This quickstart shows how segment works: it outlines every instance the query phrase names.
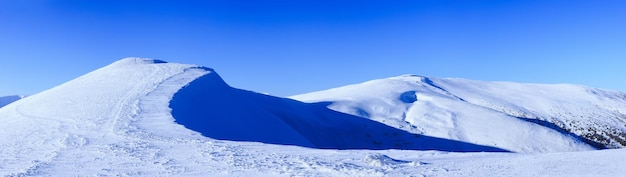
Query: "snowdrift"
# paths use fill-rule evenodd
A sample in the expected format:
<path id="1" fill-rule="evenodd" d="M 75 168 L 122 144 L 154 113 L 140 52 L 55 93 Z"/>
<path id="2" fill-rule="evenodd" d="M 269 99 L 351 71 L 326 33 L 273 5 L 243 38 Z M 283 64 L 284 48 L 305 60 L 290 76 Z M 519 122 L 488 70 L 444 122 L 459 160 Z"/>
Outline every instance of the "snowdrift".
<path id="1" fill-rule="evenodd" d="M 322 105 L 304 103 L 289 99 L 276 97 L 230 87 L 220 78 L 218 74 L 213 72 L 195 80 L 175 94 L 170 104 L 173 116 L 177 122 L 208 137 L 224 140 L 245 141 L 250 141 L 286 145 L 295 145 L 313 148 L 336 149 L 392 149 L 433 150 L 467 152 L 472 151 L 481 151 L 504 152 L 505 150 L 497 148 L 410 133 L 375 121 L 334 111 Z"/>

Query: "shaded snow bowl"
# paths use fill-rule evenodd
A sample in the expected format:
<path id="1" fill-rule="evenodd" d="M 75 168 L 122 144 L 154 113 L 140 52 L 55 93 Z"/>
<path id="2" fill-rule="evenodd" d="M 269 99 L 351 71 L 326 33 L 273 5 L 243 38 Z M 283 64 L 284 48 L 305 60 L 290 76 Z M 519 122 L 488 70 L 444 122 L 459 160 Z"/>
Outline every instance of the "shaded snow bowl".
<path id="1" fill-rule="evenodd" d="M 413 103 L 417 101 L 417 98 L 416 91 L 409 91 L 402 93 L 400 96 L 400 100 L 405 103 Z"/>

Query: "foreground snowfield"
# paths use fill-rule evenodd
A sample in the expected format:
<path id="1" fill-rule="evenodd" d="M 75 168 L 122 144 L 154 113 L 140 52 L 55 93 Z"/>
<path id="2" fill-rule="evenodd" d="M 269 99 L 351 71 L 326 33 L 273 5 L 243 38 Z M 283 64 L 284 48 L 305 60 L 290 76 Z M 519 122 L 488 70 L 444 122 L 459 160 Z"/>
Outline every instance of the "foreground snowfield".
<path id="1" fill-rule="evenodd" d="M 494 144 L 474 128 L 489 128 L 466 122 L 467 130 L 456 132 L 467 136 L 428 136 L 427 129 L 396 127 L 402 124 L 383 123 L 325 109 L 327 104 L 307 104 L 287 99 L 266 96 L 228 87 L 214 71 L 208 68 L 192 65 L 168 63 L 156 60 L 137 58 L 127 58 L 46 91 L 20 100 L 0 109 L 0 175 L 5 176 L 623 176 L 626 172 L 622 161 L 626 150 L 584 151 L 592 148 L 574 138 L 540 126 L 512 121 L 503 122 L 522 127 L 512 130 L 535 131 L 525 133 L 541 143 L 528 142 L 519 133 L 510 136 L 523 139 L 507 141 L 502 138 L 495 139 L 506 145 Z M 531 153 L 525 154 L 499 152 L 505 150 Z M 399 101 L 414 101 L 410 94 Z M 473 138 L 461 138 L 470 136 L 466 132 L 479 133 Z M 528 148 L 511 145 L 517 142 Z M 420 95 L 415 95 L 419 101 L 423 99 Z M 206 125 L 194 127 L 194 123 Z M 431 130 L 440 130 L 432 125 Z M 541 139 L 550 138 L 551 142 Z M 273 134 L 285 134 L 278 137 Z"/>

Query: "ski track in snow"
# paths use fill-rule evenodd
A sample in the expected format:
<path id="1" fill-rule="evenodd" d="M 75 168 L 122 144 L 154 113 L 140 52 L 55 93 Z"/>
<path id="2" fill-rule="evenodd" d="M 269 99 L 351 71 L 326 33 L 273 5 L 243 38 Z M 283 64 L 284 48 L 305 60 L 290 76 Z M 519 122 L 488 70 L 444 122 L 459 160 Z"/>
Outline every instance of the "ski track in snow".
<path id="1" fill-rule="evenodd" d="M 156 64 L 124 65 L 105 68 L 127 74 L 128 82 L 139 82 L 116 85 L 99 91 L 80 84 L 59 86 L 75 91 L 77 95 L 60 95 L 66 102 L 59 107 L 46 108 L 46 100 L 58 100 L 55 89 L 41 93 L 44 102 L 28 98 L 0 109 L 0 127 L 0 176 L 620 176 L 626 174 L 621 157 L 626 156 L 626 150 L 617 150 L 532 154 L 494 153 L 454 153 L 434 151 L 394 150 L 325 150 L 247 142 L 236 142 L 210 139 L 175 123 L 168 105 L 176 91 L 200 76 L 213 73 L 211 69 L 190 65 L 154 63 Z M 88 97 L 93 102 L 114 103 L 110 109 L 99 104 L 81 105 L 71 102 L 84 96 L 100 93 L 102 97 Z M 86 109 L 71 113 L 54 112 L 55 108 L 79 106 Z M 145 59 L 130 58 L 122 60 L 121 64 L 150 62 Z M 107 83 L 107 73 L 101 70 L 92 73 Z M 453 121 L 452 126 L 456 129 L 457 123 Z"/>

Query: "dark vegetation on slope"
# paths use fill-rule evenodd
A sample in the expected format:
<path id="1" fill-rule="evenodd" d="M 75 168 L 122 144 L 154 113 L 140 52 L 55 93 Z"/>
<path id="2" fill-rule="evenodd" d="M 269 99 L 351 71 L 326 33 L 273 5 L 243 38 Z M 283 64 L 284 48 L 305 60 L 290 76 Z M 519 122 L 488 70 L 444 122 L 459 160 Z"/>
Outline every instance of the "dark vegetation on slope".
<path id="1" fill-rule="evenodd" d="M 248 91 L 231 88 L 215 72 L 203 76 L 195 80 L 175 94 L 170 104 L 172 114 L 177 122 L 192 130 L 199 132 L 208 137 L 223 140 L 260 142 L 264 143 L 286 145 L 293 145 L 312 148 L 331 149 L 396 149 L 419 150 L 434 150 L 458 152 L 509 152 L 504 149 L 415 134 L 391 127 L 375 121 L 334 111 L 318 104 L 310 104 L 284 98 L 275 97 Z"/>
<path id="2" fill-rule="evenodd" d="M 595 126 L 583 127 L 576 127 L 581 124 L 574 122 L 569 122 L 568 125 L 569 128 L 565 127 L 565 123 L 557 124 L 547 121 L 534 118 L 526 118 L 518 117 L 519 119 L 531 122 L 556 130 L 565 135 L 568 135 L 576 138 L 598 149 L 612 149 L 621 148 L 626 145 L 626 133 L 615 128 L 605 125 L 601 125 L 595 124 Z M 572 132 L 587 132 L 578 134 Z"/>
<path id="3" fill-rule="evenodd" d="M 472 103 L 467 101 L 462 98 L 457 96 L 436 84 L 426 77 L 424 82 L 453 96 L 464 102 L 477 106 L 503 113 L 509 116 L 540 125 L 554 130 L 564 135 L 573 137 L 597 149 L 613 149 L 626 147 L 626 132 L 606 125 L 602 125 L 594 124 L 594 126 L 582 126 L 585 124 L 575 121 L 569 121 L 567 124 L 553 119 L 543 119 L 538 116 L 508 109 L 501 107 L 497 108 L 493 106 L 485 106 Z M 621 93 L 614 95 L 626 101 L 626 94 Z M 621 113 L 622 117 L 616 117 L 621 120 L 626 120 Z M 590 91 L 594 94 L 598 94 L 595 91 Z M 579 132 L 586 132 L 584 133 L 577 133 Z M 575 116 L 570 114 L 569 116 Z M 559 115 L 560 117 L 565 115 Z"/>
<path id="4" fill-rule="evenodd" d="M 610 149 L 623 148 L 626 144 L 626 132 L 610 126 L 602 124 L 592 123 L 584 124 L 578 121 L 561 122 L 556 119 L 552 118 L 544 120 L 538 116 L 530 114 L 523 114 L 511 110 L 497 109 L 489 107 L 485 107 L 485 108 L 500 112 L 515 118 L 537 124 L 557 131 L 565 135 L 571 136 L 585 143 L 598 149 Z M 625 118 L 619 117 L 617 119 L 626 120 Z M 591 126 L 587 124 L 593 124 Z M 582 132 L 584 133 L 577 133 Z"/>
<path id="5" fill-rule="evenodd" d="M 562 128 L 559 126 L 551 122 L 543 120 L 529 118 L 517 117 L 518 119 L 537 124 L 554 130 L 557 131 L 562 134 L 573 137 L 576 139 L 586 143 L 592 146 L 597 149 L 606 149 L 605 145 L 594 140 L 584 136 L 580 136 L 569 131 L 569 130 Z"/>

